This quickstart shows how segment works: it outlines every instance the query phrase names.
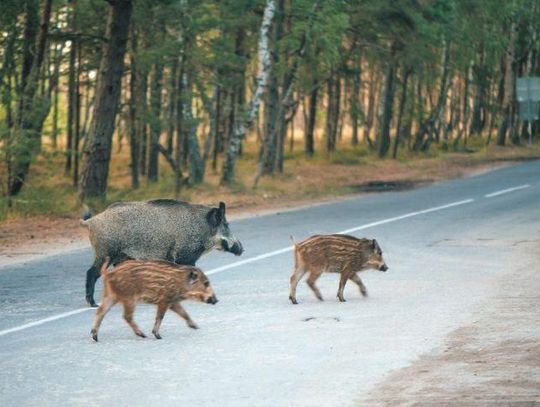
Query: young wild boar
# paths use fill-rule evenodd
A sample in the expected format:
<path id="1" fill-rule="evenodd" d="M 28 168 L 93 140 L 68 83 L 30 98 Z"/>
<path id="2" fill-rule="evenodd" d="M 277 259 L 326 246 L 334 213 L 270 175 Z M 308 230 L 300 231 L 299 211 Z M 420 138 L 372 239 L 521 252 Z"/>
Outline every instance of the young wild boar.
<path id="1" fill-rule="evenodd" d="M 382 252 L 376 240 L 362 239 L 347 235 L 334 234 L 332 235 L 316 235 L 309 238 L 300 243 L 293 242 L 295 246 L 295 267 L 290 280 L 290 287 L 289 298 L 293 304 L 297 304 L 296 295 L 296 286 L 305 273 L 309 273 L 307 283 L 318 299 L 322 301 L 322 296 L 315 283 L 323 272 L 332 272 L 341 274 L 337 296 L 340 301 L 344 303 L 343 290 L 348 279 L 357 284 L 363 296 L 367 296 L 367 290 L 357 273 L 367 269 L 375 269 L 383 272 L 389 270 L 382 256 Z"/>
<path id="2" fill-rule="evenodd" d="M 106 257 L 109 257 L 114 265 L 128 258 L 140 260 L 162 260 L 180 264 L 194 266 L 200 257 L 214 249 L 230 252 L 236 255 L 241 255 L 243 251 L 242 243 L 231 233 L 225 214 L 225 205 L 222 201 L 214 208 L 202 205 L 196 205 L 171 199 L 158 199 L 141 202 L 120 202 L 110 205 L 105 211 L 93 216 L 86 210 L 80 223 L 88 229 L 90 239 L 95 255 L 94 264 L 87 270 L 86 283 L 86 299 L 90 306 L 96 306 L 94 299 L 94 289 L 96 281 L 100 276 L 99 271 Z"/>
<path id="3" fill-rule="evenodd" d="M 97 343 L 99 327 L 106 313 L 118 302 L 122 303 L 124 310 L 124 318 L 137 336 L 146 337 L 134 321 L 133 316 L 136 304 L 140 302 L 148 303 L 157 305 L 157 312 L 154 327 L 152 332 L 157 339 L 161 339 L 159 332 L 160 326 L 165 313 L 169 308 L 186 321 L 188 326 L 194 329 L 198 328 L 180 304 L 181 300 L 190 299 L 215 305 L 218 301 L 205 274 L 199 268 L 192 266 L 181 266 L 164 261 L 149 261 L 127 260 L 115 266 L 112 271 L 107 271 L 110 260 L 107 258 L 101 269 L 104 285 L 102 300 L 96 314 L 91 332 L 92 337 Z"/>

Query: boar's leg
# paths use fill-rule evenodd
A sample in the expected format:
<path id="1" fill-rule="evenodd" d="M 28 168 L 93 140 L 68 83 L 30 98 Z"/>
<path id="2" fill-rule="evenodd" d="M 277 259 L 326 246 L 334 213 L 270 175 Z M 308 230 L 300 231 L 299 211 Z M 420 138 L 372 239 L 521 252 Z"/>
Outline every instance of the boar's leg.
<path id="1" fill-rule="evenodd" d="M 135 308 L 135 303 L 133 302 L 125 302 L 123 303 L 124 311 L 123 316 L 125 320 L 130 326 L 136 335 L 141 337 L 146 338 L 146 336 L 140 329 L 133 319 L 133 315 Z"/>
<path id="2" fill-rule="evenodd" d="M 91 332 L 92 337 L 94 341 L 98 342 L 98 331 L 101 323 L 104 317 L 108 312 L 117 302 L 113 297 L 109 296 L 103 298 L 99 307 L 96 313 Z"/>
<path id="3" fill-rule="evenodd" d="M 339 287 L 338 291 L 337 296 L 340 302 L 345 302 L 346 300 L 344 299 L 343 292 L 348 279 L 350 278 L 350 273 L 346 270 L 342 270 L 340 277 Z"/>
<path id="4" fill-rule="evenodd" d="M 104 261 L 100 259 L 95 259 L 93 265 L 87 270 L 86 275 L 86 300 L 88 304 L 92 307 L 97 307 L 97 304 L 95 303 L 94 296 L 95 285 L 97 280 L 100 276 L 100 270 L 102 265 Z"/>
<path id="5" fill-rule="evenodd" d="M 289 298 L 293 304 L 297 304 L 296 295 L 296 288 L 298 284 L 298 283 L 306 272 L 305 268 L 303 267 L 297 267 L 293 272 L 293 273 L 290 278 L 290 287 Z"/>
<path id="6" fill-rule="evenodd" d="M 194 329 L 198 329 L 198 328 L 197 324 L 193 321 L 185 310 L 179 303 L 174 303 L 176 304 L 171 305 L 170 309 L 176 313 L 182 318 L 184 319 L 189 327 Z"/>
<path id="7" fill-rule="evenodd" d="M 320 277 L 321 274 L 319 273 L 310 272 L 310 274 L 306 282 L 317 298 L 321 301 L 323 301 L 323 298 L 319 290 L 315 284 L 316 280 Z"/>
<path id="8" fill-rule="evenodd" d="M 162 338 L 159 333 L 160 326 L 165 314 L 168 307 L 169 306 L 165 303 L 161 303 L 157 304 L 157 310 L 156 314 L 155 323 L 152 332 L 154 335 L 156 339 L 162 339 Z"/>
<path id="9" fill-rule="evenodd" d="M 350 280 L 357 284 L 359 288 L 362 295 L 362 296 L 366 297 L 368 294 L 367 295 L 367 290 L 365 286 L 359 276 L 355 273 L 354 272 L 350 278 Z"/>

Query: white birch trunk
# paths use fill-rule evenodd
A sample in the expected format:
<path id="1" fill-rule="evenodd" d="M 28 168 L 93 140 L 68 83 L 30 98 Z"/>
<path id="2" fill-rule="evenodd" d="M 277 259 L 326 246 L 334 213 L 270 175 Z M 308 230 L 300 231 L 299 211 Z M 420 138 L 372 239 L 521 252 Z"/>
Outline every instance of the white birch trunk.
<path id="1" fill-rule="evenodd" d="M 268 0 L 265 8 L 260 30 L 260 35 L 258 47 L 258 70 L 255 90 L 252 96 L 246 115 L 235 123 L 234 131 L 229 143 L 226 153 L 226 157 L 223 166 L 223 170 L 221 184 L 231 184 L 235 178 L 235 165 L 240 149 L 241 143 L 244 138 L 246 133 L 251 126 L 258 113 L 263 93 L 265 91 L 271 67 L 271 60 L 268 46 L 269 42 L 269 33 L 275 11 L 275 0 Z"/>

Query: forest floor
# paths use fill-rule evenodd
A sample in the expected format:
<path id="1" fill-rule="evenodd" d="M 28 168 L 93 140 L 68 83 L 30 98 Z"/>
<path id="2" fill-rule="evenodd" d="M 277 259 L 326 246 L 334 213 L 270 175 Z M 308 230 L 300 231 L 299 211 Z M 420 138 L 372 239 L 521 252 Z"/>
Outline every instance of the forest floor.
<path id="1" fill-rule="evenodd" d="M 182 190 L 178 199 L 212 205 L 220 201 L 226 202 L 229 219 L 265 212 L 274 212 L 357 194 L 409 189 L 448 179 L 470 176 L 518 161 L 540 158 L 540 147 L 498 147 L 492 146 L 473 153 L 451 153 L 435 152 L 430 155 L 414 156 L 403 156 L 396 160 L 389 159 L 379 160 L 362 148 L 342 150 L 329 156 L 322 154 L 309 159 L 304 158 L 301 152 L 287 154 L 284 173 L 262 179 L 256 189 L 252 187 L 257 152 L 247 150 L 238 164 L 238 183 L 231 187 L 219 187 L 219 176 L 210 169 L 203 184 L 195 187 L 187 187 Z M 27 186 L 14 202 L 14 207 L 8 212 L 5 208 L 5 201 L 0 206 L 0 263 L 13 263 L 41 255 L 58 253 L 69 248 L 86 247 L 88 243 L 86 231 L 80 227 L 78 219 L 82 210 L 75 190 L 70 184 L 70 179 L 57 169 L 62 168 L 63 156 L 49 153 L 40 156 Z M 161 168 L 159 183 L 147 184 L 145 179 L 138 190 L 131 189 L 127 147 L 122 153 L 126 157 L 112 161 L 107 204 L 115 201 L 173 197 L 174 176 L 165 163 Z M 102 208 L 92 208 L 97 211 Z"/>

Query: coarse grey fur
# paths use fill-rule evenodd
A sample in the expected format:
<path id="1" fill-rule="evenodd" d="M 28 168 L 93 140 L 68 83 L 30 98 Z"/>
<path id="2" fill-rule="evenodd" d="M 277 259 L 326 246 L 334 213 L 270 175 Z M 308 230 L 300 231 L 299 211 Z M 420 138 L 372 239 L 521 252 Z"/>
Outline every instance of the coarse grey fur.
<path id="1" fill-rule="evenodd" d="M 99 276 L 101 266 L 108 256 L 114 265 L 127 258 L 142 260 L 164 260 L 184 265 L 194 265 L 203 254 L 215 249 L 227 251 L 239 255 L 243 252 L 242 244 L 230 232 L 225 215 L 225 205 L 222 201 L 217 208 L 201 205 L 195 205 L 171 199 L 157 199 L 157 200 L 134 202 L 120 202 L 112 204 L 104 211 L 93 217 L 86 211 L 80 224 L 89 229 L 89 237 L 95 253 L 95 262 L 87 272 L 86 291 L 86 299 L 91 306 L 96 306 L 93 296 L 95 283 Z"/>

